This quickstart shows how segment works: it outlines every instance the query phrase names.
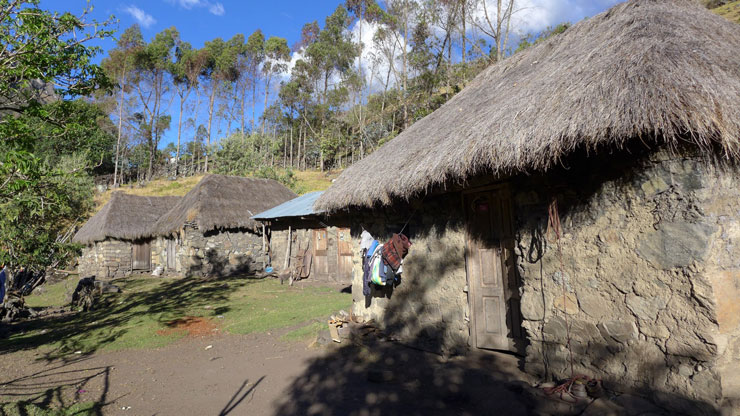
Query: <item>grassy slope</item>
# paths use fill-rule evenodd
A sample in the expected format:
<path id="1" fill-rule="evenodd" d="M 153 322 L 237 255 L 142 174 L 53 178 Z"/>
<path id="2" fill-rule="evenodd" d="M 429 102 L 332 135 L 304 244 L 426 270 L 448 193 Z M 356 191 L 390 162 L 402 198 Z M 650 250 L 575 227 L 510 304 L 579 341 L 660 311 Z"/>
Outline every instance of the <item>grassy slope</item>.
<path id="1" fill-rule="evenodd" d="M 145 196 L 183 196 L 189 191 L 202 179 L 204 175 L 199 175 L 190 177 L 182 178 L 175 181 L 160 179 L 149 182 L 142 186 L 135 185 L 125 186 L 118 189 L 123 192 L 136 195 Z M 331 185 L 331 181 L 338 176 L 340 172 L 334 172 L 330 173 L 315 171 L 295 171 L 296 184 L 295 189 L 297 189 L 299 194 L 320 190 L 325 190 Z M 96 211 L 109 201 L 113 190 L 109 190 L 101 194 L 97 195 L 95 199 L 96 205 Z"/>
<path id="2" fill-rule="evenodd" d="M 728 19 L 737 23 L 740 23 L 740 0 L 736 0 L 738 1 L 733 1 L 717 8 L 711 10 L 712 11 Z"/>
<path id="3" fill-rule="evenodd" d="M 164 346 L 182 337 L 183 332 L 167 331 L 169 322 L 186 317 L 201 317 L 209 319 L 221 331 L 237 334 L 262 332 L 309 323 L 308 328 L 301 327 L 286 335 L 286 339 L 299 340 L 317 332 L 319 328 L 315 323 L 333 312 L 350 306 L 351 296 L 330 288 L 318 287 L 301 288 L 281 285 L 275 280 L 265 280 L 240 277 L 210 281 L 194 279 L 165 279 L 142 276 L 118 281 L 123 290 L 122 294 L 105 296 L 94 311 L 54 319 L 30 321 L 25 332 L 12 334 L 0 348 L 0 353 L 19 350 L 36 350 L 47 358 L 61 357 L 78 352 L 84 354 L 102 350 L 115 350 L 133 348 L 156 348 Z M 60 294 L 71 285 L 63 280 L 48 287 L 45 293 L 27 297 L 28 304 L 55 306 L 63 304 Z"/>

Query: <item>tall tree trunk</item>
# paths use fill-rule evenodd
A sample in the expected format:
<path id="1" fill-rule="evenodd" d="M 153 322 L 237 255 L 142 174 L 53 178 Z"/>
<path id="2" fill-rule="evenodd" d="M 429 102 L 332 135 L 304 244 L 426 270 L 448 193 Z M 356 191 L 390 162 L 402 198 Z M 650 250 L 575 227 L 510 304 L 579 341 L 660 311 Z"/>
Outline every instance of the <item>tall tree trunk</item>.
<path id="1" fill-rule="evenodd" d="M 125 60 L 124 63 L 121 81 L 121 86 L 119 106 L 119 112 L 118 129 L 115 159 L 113 186 L 116 187 L 117 183 L 117 178 L 119 162 L 120 147 L 121 143 L 122 131 L 122 126 L 123 110 L 125 94 L 124 88 L 126 80 L 125 69 Z"/>
<path id="2" fill-rule="evenodd" d="M 181 96 L 180 103 L 179 115 L 178 120 L 178 130 L 177 143 L 175 163 L 175 178 L 177 178 L 179 173 L 178 169 L 179 167 L 180 150 L 181 144 L 182 119 L 182 113 L 183 115 L 185 97 Z"/>
<path id="3" fill-rule="evenodd" d="M 407 82 L 408 78 L 407 61 L 407 51 L 409 31 L 409 24 L 408 20 L 409 6 L 407 3 L 404 9 L 404 31 L 403 56 L 403 105 L 404 127 L 404 131 L 408 126 L 408 103 Z"/>
<path id="4" fill-rule="evenodd" d="M 293 126 L 291 122 L 290 135 L 290 163 L 291 169 L 294 168 L 293 161 Z"/>
<path id="5" fill-rule="evenodd" d="M 263 115 L 267 109 L 270 85 L 271 78 L 271 74 L 269 74 L 265 84 L 265 98 L 264 100 Z M 265 131 L 266 118 L 262 123 L 262 134 L 264 137 Z"/>
<path id="6" fill-rule="evenodd" d="M 213 115 L 214 106 L 216 93 L 217 89 L 217 81 L 213 79 L 213 83 L 209 102 L 209 116 L 207 132 L 207 144 L 205 150 L 205 161 L 204 172 L 207 173 L 209 168 L 208 166 L 209 158 L 209 149 L 211 142 L 211 134 Z"/>

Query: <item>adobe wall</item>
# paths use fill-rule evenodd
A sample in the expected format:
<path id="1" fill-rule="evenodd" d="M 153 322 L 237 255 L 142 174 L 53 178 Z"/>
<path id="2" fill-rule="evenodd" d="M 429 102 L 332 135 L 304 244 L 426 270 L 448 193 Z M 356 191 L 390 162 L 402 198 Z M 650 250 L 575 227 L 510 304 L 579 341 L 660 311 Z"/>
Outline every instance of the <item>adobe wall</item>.
<path id="1" fill-rule="evenodd" d="M 740 359 L 740 195 L 738 171 L 695 157 L 682 157 L 661 152 L 641 161 L 633 157 L 591 158 L 589 162 L 541 175 L 519 177 L 512 182 L 517 245 L 515 253 L 522 286 L 521 312 L 528 337 L 525 370 L 540 376 L 562 378 L 570 375 L 569 353 L 565 345 L 570 336 L 575 373 L 603 379 L 606 385 L 617 390 L 642 392 L 666 406 L 691 414 L 713 414 L 724 396 L 733 395 L 732 374 L 738 374 L 737 363 Z M 557 196 L 564 235 L 561 239 L 563 267 L 559 261 L 553 232 L 548 235 L 547 204 Z"/>
<path id="2" fill-rule="evenodd" d="M 232 274 L 253 272 L 262 268 L 262 235 L 243 229 L 236 229 L 209 231 L 205 235 L 198 230 L 196 224 L 187 224 L 179 235 L 179 243 L 177 247 L 177 272 L 188 276 L 224 276 Z"/>
<path id="3" fill-rule="evenodd" d="M 465 239 L 459 192 L 435 197 L 428 197 L 409 206 L 399 205 L 392 209 L 352 213 L 352 240 L 355 253 L 352 287 L 353 303 L 353 313 L 367 320 L 371 318 L 396 339 L 424 349 L 451 354 L 463 353 L 468 350 L 469 333 L 468 324 L 469 318 L 464 251 Z M 374 286 L 370 297 L 363 296 L 362 269 L 359 244 L 360 234 L 364 228 L 381 242 L 387 241 L 393 233 L 399 232 L 408 220 L 404 233 L 411 239 L 412 245 L 404 262 L 401 283 L 395 287 L 378 288 Z"/>
<path id="4" fill-rule="evenodd" d="M 88 277 L 94 275 L 98 279 L 109 279 L 123 277 L 131 273 L 132 261 L 132 250 L 130 242 L 111 239 L 96 243 L 83 247 L 81 256 L 78 259 L 78 272 L 81 277 Z"/>

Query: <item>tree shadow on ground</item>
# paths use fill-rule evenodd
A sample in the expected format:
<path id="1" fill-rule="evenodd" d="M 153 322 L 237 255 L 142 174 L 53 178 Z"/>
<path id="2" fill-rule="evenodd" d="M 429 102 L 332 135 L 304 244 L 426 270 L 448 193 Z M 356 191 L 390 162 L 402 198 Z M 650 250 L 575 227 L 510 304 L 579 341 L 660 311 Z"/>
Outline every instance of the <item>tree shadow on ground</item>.
<path id="1" fill-rule="evenodd" d="M 225 416 L 231 414 L 248 396 L 254 392 L 257 387 L 267 376 L 262 376 L 253 384 L 249 387 L 248 379 L 245 380 L 229 401 L 219 413 L 219 416 Z"/>
<path id="2" fill-rule="evenodd" d="M 34 373 L 3 382 L 0 386 L 0 415 L 4 416 L 7 410 L 9 415 L 25 415 L 36 414 L 41 409 L 57 408 L 62 409 L 74 409 L 74 405 L 78 403 L 93 404 L 78 414 L 102 415 L 104 407 L 114 402 L 119 398 L 108 398 L 110 383 L 110 374 L 112 367 L 108 366 L 90 367 L 85 366 L 86 357 L 78 357 L 72 360 L 58 364 Z"/>
<path id="3" fill-rule="evenodd" d="M 71 356 L 75 351 L 84 355 L 91 354 L 111 344 L 129 331 L 136 330 L 135 325 L 142 320 L 150 320 L 162 327 L 174 320 L 199 310 L 205 310 L 206 306 L 227 302 L 231 293 L 239 288 L 263 280 L 252 276 L 238 275 L 215 280 L 193 279 L 167 280 L 153 288 L 147 286 L 147 279 L 122 279 L 114 282 L 123 288 L 123 294 L 105 294 L 97 299 L 93 311 L 70 313 L 66 315 L 33 319 L 9 324 L 10 338 L 3 341 L 0 347 L 0 355 L 25 350 L 34 350 L 42 346 L 41 360 L 75 360 L 79 356 Z M 217 313 L 222 314 L 229 311 L 229 306 L 218 306 Z"/>

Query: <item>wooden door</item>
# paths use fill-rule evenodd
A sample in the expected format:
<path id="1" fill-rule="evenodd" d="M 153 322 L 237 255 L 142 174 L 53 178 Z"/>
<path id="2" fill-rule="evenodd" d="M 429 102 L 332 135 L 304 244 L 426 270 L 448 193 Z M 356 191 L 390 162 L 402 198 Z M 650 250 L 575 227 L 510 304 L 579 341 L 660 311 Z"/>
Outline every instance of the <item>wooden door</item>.
<path id="1" fill-rule="evenodd" d="M 328 233 L 325 227 L 322 229 L 316 229 L 312 230 L 313 264 L 313 270 L 317 275 L 326 276 L 329 272 L 329 267 L 327 259 L 328 249 Z"/>
<path id="2" fill-rule="evenodd" d="M 351 237 L 349 228 L 337 228 L 337 248 L 338 256 L 337 281 L 343 283 L 351 283 L 352 279 L 353 260 L 352 245 Z"/>
<path id="3" fill-rule="evenodd" d="M 518 287 L 514 268 L 512 228 L 511 221 L 510 202 L 506 189 L 501 188 L 490 191 L 471 193 L 464 196 L 464 204 L 467 216 L 467 241 L 466 262 L 469 287 L 469 298 L 471 310 L 471 335 L 474 347 L 485 349 L 516 350 L 517 340 L 522 337 Z"/>
<path id="4" fill-rule="evenodd" d="M 176 270 L 176 239 L 168 239 L 166 247 L 166 261 L 168 270 Z"/>
<path id="5" fill-rule="evenodd" d="M 151 266 L 151 245 L 149 241 L 133 243 L 132 254 L 132 270 L 150 270 Z"/>

